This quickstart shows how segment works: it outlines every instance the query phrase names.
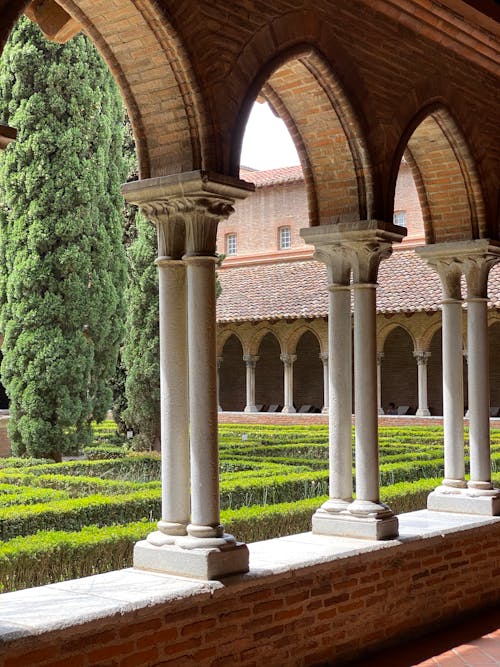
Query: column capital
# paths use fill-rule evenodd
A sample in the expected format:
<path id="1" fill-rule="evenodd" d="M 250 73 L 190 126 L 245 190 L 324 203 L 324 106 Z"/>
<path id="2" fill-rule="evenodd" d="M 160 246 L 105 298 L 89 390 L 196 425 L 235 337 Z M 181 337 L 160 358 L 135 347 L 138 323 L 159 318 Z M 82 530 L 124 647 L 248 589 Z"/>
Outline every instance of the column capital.
<path id="1" fill-rule="evenodd" d="M 255 367 L 256 364 L 260 358 L 260 356 L 256 355 L 248 354 L 244 354 L 243 356 L 243 360 L 249 368 L 250 367 Z"/>
<path id="2" fill-rule="evenodd" d="M 322 364 L 327 364 L 328 362 L 329 356 L 327 352 L 320 352 L 319 355 L 320 360 L 324 363 Z"/>
<path id="3" fill-rule="evenodd" d="M 377 352 L 376 354 L 377 364 L 380 365 L 381 365 L 382 362 L 384 357 L 384 352 Z"/>
<path id="4" fill-rule="evenodd" d="M 416 360 L 418 365 L 427 365 L 428 359 L 430 358 L 431 354 L 430 352 L 421 350 L 416 350 L 414 351 L 413 352 L 413 356 Z"/>
<path id="5" fill-rule="evenodd" d="M 488 275 L 491 267 L 500 260 L 500 243 L 484 238 L 475 240 L 432 244 L 416 248 L 416 253 L 425 261 L 440 275 L 443 291 L 443 299 L 462 300 L 461 283 L 462 274 L 466 278 L 468 298 L 486 298 Z"/>
<path id="6" fill-rule="evenodd" d="M 389 256 L 392 251 L 392 243 L 401 241 L 406 234 L 406 230 L 398 226 L 378 220 L 363 220 L 350 223 L 341 223 L 302 229 L 300 233 L 306 243 L 314 245 L 316 258 L 326 263 L 329 269 L 330 280 L 333 284 L 348 285 L 351 271 L 354 283 L 376 283 L 379 265 L 382 260 Z"/>
<path id="7" fill-rule="evenodd" d="M 243 199 L 254 190 L 253 184 L 227 176 L 204 171 L 194 171 L 131 182 L 122 186 L 122 194 L 128 202 L 138 205 L 146 218 L 156 225 L 158 233 L 158 255 L 179 259 L 184 255 L 210 256 L 215 254 L 217 227 L 219 221 L 226 218 L 234 211 L 233 206 L 236 199 Z"/>
<path id="8" fill-rule="evenodd" d="M 286 365 L 292 365 L 296 360 L 297 359 L 297 355 L 288 354 L 282 353 L 284 354 L 280 354 L 280 360 Z"/>
<path id="9" fill-rule="evenodd" d="M 218 356 L 216 359 L 217 367 L 218 371 L 220 369 L 222 365 L 224 360 L 223 356 Z"/>

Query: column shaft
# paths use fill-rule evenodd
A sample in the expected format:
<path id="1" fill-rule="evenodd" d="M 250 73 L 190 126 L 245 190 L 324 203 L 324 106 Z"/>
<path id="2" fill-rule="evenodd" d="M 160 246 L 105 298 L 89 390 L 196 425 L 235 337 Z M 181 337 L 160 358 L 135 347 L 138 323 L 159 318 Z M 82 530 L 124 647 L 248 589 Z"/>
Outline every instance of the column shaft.
<path id="1" fill-rule="evenodd" d="M 489 359 L 487 313 L 487 298 L 468 299 L 467 312 L 468 344 L 468 393 L 470 425 L 469 429 L 470 449 L 470 487 L 491 489 L 491 474 L 489 422 Z"/>
<path id="2" fill-rule="evenodd" d="M 215 265 L 216 261 L 214 257 L 187 257 L 188 312 L 189 376 L 191 463 L 191 497 L 192 506 L 191 523 L 188 527 L 188 533 L 193 536 L 206 537 L 219 537 L 224 533 L 220 523 L 219 496 L 217 410 L 216 389 L 216 330 L 215 291 Z"/>
<path id="3" fill-rule="evenodd" d="M 162 459 L 161 466 L 162 490 L 162 518 L 158 525 L 161 532 L 172 535 L 185 535 L 190 513 L 189 470 L 188 393 L 187 323 L 185 267 L 184 262 L 160 258 L 157 260 L 159 280 L 159 309 L 161 440 Z"/>
<path id="4" fill-rule="evenodd" d="M 355 423 L 356 443 L 355 447 L 356 457 L 356 496 L 358 501 L 379 502 L 378 432 L 377 405 L 376 335 L 376 284 L 356 284 L 355 288 L 354 313 L 354 345 Z"/>
<path id="5" fill-rule="evenodd" d="M 293 396 L 293 364 L 296 359 L 296 355 L 283 354 L 279 356 L 284 365 L 284 404 L 282 412 L 285 413 L 295 413 L 296 410 L 293 404 L 294 399 Z"/>
<path id="6" fill-rule="evenodd" d="M 383 415 L 384 411 L 382 405 L 382 362 L 384 354 L 382 351 L 377 354 L 377 411 L 379 415 Z"/>
<path id="7" fill-rule="evenodd" d="M 336 508 L 345 510 L 345 505 L 352 500 L 353 487 L 352 476 L 352 339 L 351 316 L 351 294 L 349 286 L 332 285 L 329 290 L 328 346 L 329 400 L 329 489 L 330 501 L 327 501 L 325 508 L 331 511 Z"/>
<path id="8" fill-rule="evenodd" d="M 246 405 L 244 409 L 245 412 L 258 412 L 255 403 L 255 374 L 256 364 L 259 358 L 258 356 L 252 355 L 244 355 L 243 359 L 246 365 Z"/>
<path id="9" fill-rule="evenodd" d="M 319 353 L 321 354 L 319 355 L 323 365 L 323 393 L 324 397 L 323 400 L 322 413 L 328 414 L 329 398 L 329 381 L 328 358 L 328 354 Z"/>
<path id="10" fill-rule="evenodd" d="M 443 375 L 443 417 L 444 439 L 444 468 L 445 478 L 442 485 L 454 487 L 465 487 L 464 476 L 465 472 L 464 459 L 463 415 L 464 408 L 463 389 L 462 331 L 461 327 L 462 317 L 462 302 L 457 299 L 445 299 L 442 303 L 442 334 L 443 338 L 442 351 Z"/>
<path id="11" fill-rule="evenodd" d="M 422 352 L 414 352 L 414 356 L 417 360 L 418 380 L 418 407 L 416 413 L 417 416 L 429 416 L 430 412 L 428 406 L 427 375 L 427 361 L 430 354 L 429 352 Z"/>

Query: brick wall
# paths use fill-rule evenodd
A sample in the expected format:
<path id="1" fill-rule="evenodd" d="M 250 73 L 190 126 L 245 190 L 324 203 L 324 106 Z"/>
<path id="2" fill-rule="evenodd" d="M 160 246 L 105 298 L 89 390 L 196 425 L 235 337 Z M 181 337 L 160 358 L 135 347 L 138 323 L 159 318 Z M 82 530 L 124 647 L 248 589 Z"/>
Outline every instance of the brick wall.
<path id="1" fill-rule="evenodd" d="M 300 229 L 309 225 L 309 216 L 304 181 L 289 183 L 282 183 L 267 187 L 260 187 L 249 197 L 245 200 L 237 203 L 234 214 L 226 220 L 219 223 L 217 239 L 218 252 L 225 253 L 225 236 L 234 232 L 237 236 L 238 247 L 237 256 L 249 256 L 267 253 L 274 253 L 279 251 L 278 240 L 278 229 L 282 226 L 291 226 L 291 249 L 302 249 L 306 247 L 299 233 Z"/>
<path id="2" fill-rule="evenodd" d="M 195 665 L 199 666 L 233 664 L 255 666 L 264 663 L 269 666 L 335 664 L 375 648 L 408 638 L 456 620 L 466 613 L 500 601 L 500 525 L 498 521 L 486 525 L 454 530 L 399 542 L 395 541 L 353 554 L 328 557 L 327 561 L 248 577 L 236 577 L 205 591 L 181 595 L 167 604 L 156 604 L 22 640 L 4 642 L 0 663 L 4 667 L 86 667 L 90 665 L 122 667 Z"/>

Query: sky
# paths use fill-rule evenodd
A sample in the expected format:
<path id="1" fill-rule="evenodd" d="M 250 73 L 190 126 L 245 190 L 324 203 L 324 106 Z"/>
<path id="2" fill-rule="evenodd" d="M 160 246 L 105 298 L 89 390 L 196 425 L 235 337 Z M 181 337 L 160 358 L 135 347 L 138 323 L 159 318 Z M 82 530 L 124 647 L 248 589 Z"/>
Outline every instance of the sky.
<path id="1" fill-rule="evenodd" d="M 283 121 L 275 116 L 267 103 L 255 103 L 250 114 L 244 137 L 241 156 L 240 165 L 262 170 L 295 165 L 300 163 L 295 147 Z"/>

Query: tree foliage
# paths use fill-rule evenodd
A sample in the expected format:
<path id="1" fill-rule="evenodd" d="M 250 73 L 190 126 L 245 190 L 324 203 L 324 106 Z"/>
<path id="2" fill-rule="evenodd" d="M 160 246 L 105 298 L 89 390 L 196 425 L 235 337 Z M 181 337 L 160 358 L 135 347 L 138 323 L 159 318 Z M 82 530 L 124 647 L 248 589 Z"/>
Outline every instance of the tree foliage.
<path id="1" fill-rule="evenodd" d="M 23 18 L 12 33 L 0 63 L 0 120 L 18 129 L 18 138 L 0 157 L 0 329 L 4 335 L 1 375 L 10 399 L 10 437 L 15 453 L 58 458 L 89 439 L 91 419 L 101 420 L 111 403 L 110 379 L 114 375 L 124 313 L 123 290 L 126 278 L 126 265 L 121 240 L 121 214 L 123 205 L 119 188 L 126 176 L 122 160 L 123 106 L 117 88 L 107 68 L 91 43 L 81 35 L 64 45 L 47 42 L 34 24 Z"/>

